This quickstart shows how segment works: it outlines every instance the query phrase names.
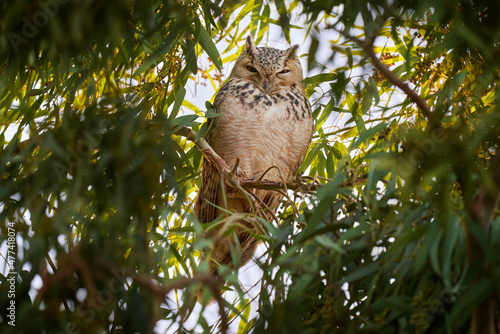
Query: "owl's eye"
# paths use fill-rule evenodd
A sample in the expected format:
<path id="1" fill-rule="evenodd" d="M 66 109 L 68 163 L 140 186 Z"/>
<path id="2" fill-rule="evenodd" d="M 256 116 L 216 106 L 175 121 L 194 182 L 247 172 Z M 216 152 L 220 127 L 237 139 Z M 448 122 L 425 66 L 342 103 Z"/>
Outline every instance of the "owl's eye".
<path id="1" fill-rule="evenodd" d="M 248 67 L 247 65 L 247 69 L 248 71 L 256 73 L 257 71 L 258 70 L 254 67 L 249 65 Z"/>
<path id="2" fill-rule="evenodd" d="M 289 69 L 285 69 L 279 72 L 280 74 L 284 74 L 290 72 L 290 70 Z"/>

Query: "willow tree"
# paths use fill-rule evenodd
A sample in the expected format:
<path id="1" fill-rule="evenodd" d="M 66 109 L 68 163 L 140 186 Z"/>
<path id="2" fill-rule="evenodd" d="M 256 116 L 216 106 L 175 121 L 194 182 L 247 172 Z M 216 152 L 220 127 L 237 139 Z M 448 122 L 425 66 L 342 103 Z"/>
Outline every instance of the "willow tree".
<path id="1" fill-rule="evenodd" d="M 1 331 L 76 333 L 160 331 L 159 321 L 181 332 L 225 332 L 230 324 L 240 332 L 383 333 L 495 333 L 499 327 L 500 245 L 500 176 L 499 47 L 500 39 L 499 4 L 483 1 L 346 1 L 243 2 L 227 1 L 89 1 L 84 3 L 66 0 L 27 1 L 0 4 L 0 101 L 1 143 L 0 227 L 4 265 L 0 278 Z M 198 256 L 212 246 L 206 228 L 191 215 L 203 156 L 209 149 L 203 141 L 205 119 L 218 116 L 209 104 L 190 95 L 191 88 L 204 83 L 216 91 L 224 80 L 219 70 L 234 59 L 248 33 L 265 45 L 269 27 L 280 27 L 289 43 L 292 29 L 302 29 L 311 41 L 301 57 L 312 74 L 304 80 L 313 108 L 315 131 L 313 142 L 294 185 L 260 184 L 230 178 L 231 185 L 250 191 L 255 186 L 287 189 L 277 223 L 262 221 L 265 231 L 259 236 L 266 250 L 264 256 L 254 259 L 263 270 L 258 296 L 252 301 L 239 281 L 240 272 L 222 268 L 227 284 L 222 288 L 210 279 L 207 263 Z M 196 294 L 202 287 L 214 296 L 216 303 L 202 308 L 216 308 L 219 319 L 206 318 L 196 305 Z M 189 315 L 197 325 L 183 325 Z M 232 166 L 220 169 L 230 177 Z M 234 290 L 231 298 L 223 291 Z"/>

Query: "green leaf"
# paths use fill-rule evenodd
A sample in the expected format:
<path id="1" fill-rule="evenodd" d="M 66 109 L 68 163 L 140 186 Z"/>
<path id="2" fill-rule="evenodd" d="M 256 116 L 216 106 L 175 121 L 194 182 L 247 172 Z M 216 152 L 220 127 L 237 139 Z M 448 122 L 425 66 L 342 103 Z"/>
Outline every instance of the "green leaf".
<path id="1" fill-rule="evenodd" d="M 277 10 L 279 14 L 279 19 L 280 25 L 283 30 L 284 36 L 289 44 L 290 42 L 290 19 L 287 12 L 287 6 L 284 1 L 285 0 L 276 0 L 275 3 Z"/>
<path id="2" fill-rule="evenodd" d="M 195 125 L 194 121 L 199 117 L 196 115 L 183 115 L 185 116 L 180 116 L 171 121 L 172 129 L 173 127 L 172 132 L 174 132 L 185 126 L 192 127 Z"/>
<path id="3" fill-rule="evenodd" d="M 332 239 L 325 235 L 317 235 L 314 240 L 324 247 L 332 249 L 342 254 L 346 254 L 346 251 L 340 246 L 332 240 Z"/>
<path id="4" fill-rule="evenodd" d="M 363 115 L 367 113 L 372 105 L 372 90 L 368 85 L 364 90 L 363 99 L 361 107 L 361 114 L 363 114 Z"/>
<path id="5" fill-rule="evenodd" d="M 349 47 L 347 47 L 346 50 L 346 52 L 348 63 L 349 68 L 353 68 L 354 67 L 353 64 L 353 58 L 352 49 Z"/>
<path id="6" fill-rule="evenodd" d="M 147 70 L 157 66 L 160 62 L 164 61 L 165 54 L 171 51 L 175 44 L 177 44 L 179 40 L 179 36 L 177 35 L 175 29 L 162 43 L 159 48 L 143 61 L 141 65 L 135 70 L 132 76 L 134 77 L 141 74 Z"/>
<path id="7" fill-rule="evenodd" d="M 27 95 L 30 96 L 34 96 L 39 95 L 44 93 L 44 90 L 42 89 L 33 89 L 29 91 Z"/>
<path id="8" fill-rule="evenodd" d="M 215 118 L 225 115 L 222 113 L 218 113 L 213 110 L 215 109 L 208 109 L 205 114 L 205 117 L 211 119 L 211 118 Z"/>
<path id="9" fill-rule="evenodd" d="M 480 303 L 491 296 L 498 287 L 492 279 L 484 279 L 479 282 L 471 286 L 459 297 L 451 311 L 447 321 L 454 329 L 461 327 L 468 318 L 463 316 L 465 314 L 469 315 L 476 306 Z"/>
<path id="10" fill-rule="evenodd" d="M 324 82 L 334 81 L 339 76 L 335 73 L 323 73 L 308 77 L 302 80 L 302 83 L 305 85 L 311 84 L 314 85 L 318 85 Z"/>
<path id="11" fill-rule="evenodd" d="M 199 26 L 200 35 L 199 38 L 199 43 L 208 55 L 218 70 L 220 71 L 222 67 L 222 63 L 220 55 L 210 35 L 206 30 L 201 24 L 199 20 L 195 20 L 196 25 Z"/>
<path id="12" fill-rule="evenodd" d="M 366 265 L 364 265 L 360 266 L 346 276 L 346 277 L 341 281 L 350 283 L 371 275 L 378 271 L 380 266 L 380 264 L 377 260 L 377 262 L 373 262 Z"/>
<path id="13" fill-rule="evenodd" d="M 354 142 L 353 142 L 349 148 L 350 152 L 351 151 L 357 148 L 361 144 L 366 142 L 376 135 L 378 133 L 387 128 L 388 125 L 385 123 L 380 123 L 373 127 L 364 131 L 360 132 L 359 135 L 358 139 Z"/>
<path id="14" fill-rule="evenodd" d="M 184 100 L 186 92 L 186 88 L 182 87 L 176 92 L 175 97 L 175 101 L 171 113 L 170 111 L 169 119 L 172 119 L 176 117 Z"/>
<path id="15" fill-rule="evenodd" d="M 312 36 L 311 41 L 311 43 L 309 49 L 307 63 L 307 67 L 309 71 L 314 67 L 314 63 L 316 58 L 316 54 L 319 46 L 319 42 L 317 38 L 314 37 L 316 36 Z M 304 84 L 308 84 L 310 83 L 305 83 L 303 80 Z"/>
<path id="16" fill-rule="evenodd" d="M 201 127 L 196 136 L 195 141 L 198 141 L 199 139 L 204 137 L 207 132 L 209 128 L 209 122 L 204 122 Z"/>
<path id="17" fill-rule="evenodd" d="M 379 92 L 377 88 L 377 83 L 376 85 L 375 81 L 371 75 L 369 78 L 369 87 L 372 93 L 373 98 L 375 99 L 375 103 L 373 104 L 378 105 L 380 102 L 380 96 Z"/>

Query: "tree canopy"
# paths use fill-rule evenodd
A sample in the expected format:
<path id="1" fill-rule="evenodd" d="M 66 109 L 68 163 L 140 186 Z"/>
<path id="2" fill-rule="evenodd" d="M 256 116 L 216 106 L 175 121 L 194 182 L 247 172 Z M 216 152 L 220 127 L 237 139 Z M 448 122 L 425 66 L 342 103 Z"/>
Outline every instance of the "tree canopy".
<path id="1" fill-rule="evenodd" d="M 120 1 L 22 0 L 0 3 L 0 175 L 0 264 L 0 325 L 2 332 L 65 333 L 237 332 L 244 333 L 498 333 L 500 325 L 500 106 L 500 19 L 500 3 L 483 0 L 435 1 L 328 0 L 260 1 L 215 0 Z M 256 238 L 262 240 L 264 254 L 254 259 L 263 274 L 256 284 L 257 296 L 250 296 L 241 282 L 242 270 L 219 269 L 228 282 L 222 289 L 208 275 L 208 262 L 199 258 L 213 246 L 206 229 L 256 215 L 229 216 L 203 225 L 192 214 L 205 146 L 206 119 L 219 116 L 209 103 L 224 80 L 224 70 L 242 49 L 246 35 L 252 35 L 257 44 L 271 46 L 270 29 L 280 30 L 285 41 L 297 43 L 294 34 L 307 37 L 307 43 L 299 53 L 308 74 L 304 80 L 316 123 L 313 141 L 295 182 L 288 184 L 262 184 L 232 180 L 248 191 L 258 186 L 281 190 L 284 196 L 277 222 L 262 221 L 264 229 Z M 196 304 L 196 294 L 201 288 L 205 296 L 203 305 Z M 204 84 L 210 95 L 200 98 L 199 89 Z"/>

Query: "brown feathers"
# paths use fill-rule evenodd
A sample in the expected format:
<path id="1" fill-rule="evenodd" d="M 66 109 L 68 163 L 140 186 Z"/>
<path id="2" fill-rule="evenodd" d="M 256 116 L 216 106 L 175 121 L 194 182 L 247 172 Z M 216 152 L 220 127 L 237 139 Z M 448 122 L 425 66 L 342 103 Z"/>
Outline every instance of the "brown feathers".
<path id="1" fill-rule="evenodd" d="M 214 107 L 221 116 L 214 119 L 206 138 L 214 150 L 232 167 L 239 161 L 238 174 L 249 178 L 286 182 L 293 179 L 305 155 L 311 140 L 313 129 L 313 122 L 309 103 L 305 95 L 302 83 L 302 69 L 296 54 L 298 46 L 293 46 L 285 51 L 266 47 L 256 47 L 250 36 L 246 39 L 245 50 L 238 58 L 228 80 L 221 88 L 214 101 Z M 251 235 L 261 232 L 256 219 L 244 219 L 244 215 L 236 215 L 237 219 L 231 219 L 231 213 L 248 213 L 256 215 L 248 199 L 226 186 L 222 185 L 219 173 L 208 161 L 204 161 L 200 187 L 194 210 L 197 217 L 202 223 L 209 223 L 221 215 L 228 217 L 209 233 L 214 242 L 214 248 L 211 254 L 211 270 L 215 277 L 219 265 L 234 267 L 229 249 L 239 243 L 241 247 L 240 267 L 251 259 L 259 242 Z M 271 222 L 282 196 L 276 191 L 256 190 L 255 194 L 264 204 L 261 216 Z M 233 228 L 234 233 L 225 233 Z"/>

